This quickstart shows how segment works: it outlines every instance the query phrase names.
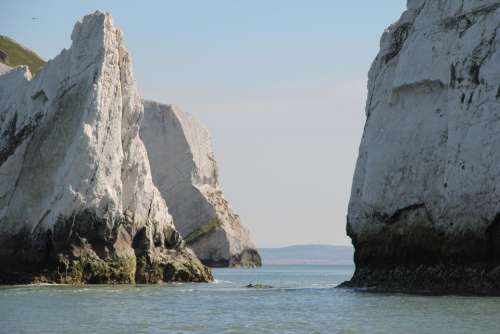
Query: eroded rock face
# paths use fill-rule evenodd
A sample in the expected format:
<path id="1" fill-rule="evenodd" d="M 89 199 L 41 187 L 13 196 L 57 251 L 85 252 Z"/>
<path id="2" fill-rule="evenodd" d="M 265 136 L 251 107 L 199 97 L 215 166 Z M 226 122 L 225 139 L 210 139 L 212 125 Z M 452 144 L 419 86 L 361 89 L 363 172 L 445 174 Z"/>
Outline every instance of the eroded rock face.
<path id="1" fill-rule="evenodd" d="M 366 111 L 367 118 L 354 177 L 348 215 L 347 231 L 355 247 L 356 270 L 353 279 L 344 286 L 373 287 L 380 290 L 389 290 L 500 294 L 500 113 L 500 34 L 500 1 L 410 0 L 406 11 L 398 22 L 390 26 L 381 37 L 381 49 L 369 73 L 369 90 Z"/>
<path id="2" fill-rule="evenodd" d="M 139 127 L 143 112 L 143 107 L 134 82 L 130 58 L 123 45 L 121 31 L 115 27 L 109 14 L 97 12 L 83 18 L 73 29 L 71 47 L 52 60 L 33 78 L 26 67 L 18 67 L 0 76 L 0 283 L 20 283 L 38 281 L 84 283 L 123 283 L 169 281 L 210 281 L 212 276 L 191 251 L 185 248 L 181 237 L 174 227 L 163 198 L 153 183 L 146 151 L 139 137 Z"/>
<path id="3" fill-rule="evenodd" d="M 224 197 L 218 182 L 217 166 L 212 147 L 209 131 L 192 116 L 172 106 L 144 100 L 145 115 L 141 126 L 140 135 L 147 149 L 151 165 L 153 180 L 167 202 L 176 227 L 186 241 L 188 246 L 195 252 L 204 264 L 211 266 L 261 266 L 261 260 L 256 248 L 250 238 L 248 230 L 242 226 L 239 216 L 233 211 Z"/>

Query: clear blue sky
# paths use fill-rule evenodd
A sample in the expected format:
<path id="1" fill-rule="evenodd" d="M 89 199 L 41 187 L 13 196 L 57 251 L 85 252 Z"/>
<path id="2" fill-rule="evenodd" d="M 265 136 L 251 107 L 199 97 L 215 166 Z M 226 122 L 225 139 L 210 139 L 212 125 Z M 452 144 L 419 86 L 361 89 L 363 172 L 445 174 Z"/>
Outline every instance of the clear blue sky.
<path id="1" fill-rule="evenodd" d="M 406 5 L 406 0 L 356 1 L 337 0 L 171 1 L 17 0 L 0 3 L 0 33 L 11 37 L 36 51 L 46 59 L 54 58 L 62 48 L 70 47 L 70 36 L 74 23 L 84 15 L 99 9 L 111 12 L 116 22 L 124 31 L 126 45 L 133 58 L 136 79 L 143 97 L 177 105 L 198 117 L 211 129 L 219 165 L 223 190 L 250 230 L 259 247 L 310 243 L 350 244 L 345 234 L 345 218 L 353 171 L 363 127 L 367 71 L 378 50 L 379 39 L 384 29 L 399 17 Z"/>

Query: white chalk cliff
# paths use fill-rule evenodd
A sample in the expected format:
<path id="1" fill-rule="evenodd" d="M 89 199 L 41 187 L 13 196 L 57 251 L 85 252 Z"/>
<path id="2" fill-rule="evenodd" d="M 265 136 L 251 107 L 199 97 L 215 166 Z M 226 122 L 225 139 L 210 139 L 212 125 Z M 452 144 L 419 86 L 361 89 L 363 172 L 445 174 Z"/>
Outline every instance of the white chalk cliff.
<path id="1" fill-rule="evenodd" d="M 2 63 L 0 63 L 0 75 L 1 75 L 11 70 L 12 68 Z"/>
<path id="2" fill-rule="evenodd" d="M 144 118 L 141 125 L 140 134 L 148 152 L 154 182 L 167 202 L 177 229 L 185 239 L 189 247 L 194 251 L 204 264 L 212 266 L 261 266 L 261 260 L 256 248 L 250 238 L 248 230 L 241 224 L 239 216 L 233 211 L 224 197 L 219 185 L 216 160 L 213 152 L 210 134 L 207 128 L 191 115 L 172 106 L 144 100 Z"/>
<path id="3" fill-rule="evenodd" d="M 398 22 L 387 28 L 381 39 L 380 50 L 369 72 L 368 97 L 366 108 L 366 122 L 353 182 L 348 214 L 347 230 L 355 247 L 356 272 L 349 286 L 369 286 L 383 290 L 402 290 L 479 293 L 500 293 L 500 7 L 500 0 L 409 0 L 407 9 Z"/>
<path id="4" fill-rule="evenodd" d="M 33 79 L 27 67 L 20 67 L 7 71 L 0 76 L 0 283 L 32 281 L 85 282 L 149 282 L 179 280 L 207 281 L 211 279 L 210 273 L 184 244 L 174 226 L 165 202 L 153 183 L 146 151 L 139 137 L 140 122 L 143 115 L 143 108 L 132 74 L 131 60 L 123 44 L 121 31 L 115 27 L 109 14 L 97 12 L 86 16 L 76 24 L 71 36 L 72 46 L 50 61 Z"/>

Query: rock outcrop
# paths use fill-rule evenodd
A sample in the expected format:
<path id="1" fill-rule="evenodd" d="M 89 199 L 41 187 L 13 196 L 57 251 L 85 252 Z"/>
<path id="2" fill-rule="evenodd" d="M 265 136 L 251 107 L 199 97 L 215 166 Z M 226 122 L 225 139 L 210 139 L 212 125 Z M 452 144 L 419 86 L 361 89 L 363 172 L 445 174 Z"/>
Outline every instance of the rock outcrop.
<path id="1" fill-rule="evenodd" d="M 250 239 L 249 232 L 241 225 L 239 216 L 233 212 L 223 195 L 218 182 L 217 166 L 212 147 L 209 131 L 192 116 L 175 107 L 154 102 L 144 101 L 145 115 L 139 132 L 148 152 L 154 182 L 167 202 L 174 219 L 175 226 L 185 239 L 187 244 L 198 256 L 204 264 L 217 267 L 236 266 L 261 266 L 261 260 L 256 248 Z"/>
<path id="2" fill-rule="evenodd" d="M 75 283 L 146 283 L 162 281 L 208 281 L 212 279 L 210 272 L 185 245 L 175 228 L 165 202 L 152 180 L 147 154 L 139 135 L 143 107 L 134 82 L 130 58 L 123 45 L 121 31 L 115 27 L 109 14 L 97 12 L 83 18 L 73 29 L 71 47 L 46 64 L 33 79 L 27 67 L 18 67 L 0 75 L 0 283 L 19 283 L 39 281 Z"/>
<path id="3" fill-rule="evenodd" d="M 4 74 L 5 73 L 6 73 L 12 69 L 12 68 L 2 63 L 0 63 L 0 75 Z"/>
<path id="4" fill-rule="evenodd" d="M 500 150 L 500 5 L 499 0 L 408 0 L 408 8 L 399 21 L 388 28 L 381 38 L 381 49 L 369 73 L 369 90 L 366 108 L 366 125 L 359 151 L 348 212 L 347 232 L 355 247 L 356 274 L 343 286 L 366 287 L 388 291 L 490 294 L 500 294 Z"/>

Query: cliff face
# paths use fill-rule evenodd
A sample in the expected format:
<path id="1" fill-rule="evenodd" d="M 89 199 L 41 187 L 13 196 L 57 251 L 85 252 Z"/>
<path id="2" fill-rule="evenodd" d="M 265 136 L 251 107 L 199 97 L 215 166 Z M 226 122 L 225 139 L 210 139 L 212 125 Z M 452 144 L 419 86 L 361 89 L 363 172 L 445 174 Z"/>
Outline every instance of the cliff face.
<path id="1" fill-rule="evenodd" d="M 218 182 L 217 167 L 208 130 L 192 116 L 174 107 L 144 100 L 145 113 L 140 132 L 141 137 L 147 149 L 151 165 L 153 180 L 168 204 L 174 219 L 175 226 L 185 239 L 187 244 L 198 256 L 204 264 L 211 266 L 261 266 L 261 260 L 247 230 L 242 226 L 239 216 L 233 212 L 228 203 L 224 198 Z"/>
<path id="2" fill-rule="evenodd" d="M 354 177 L 348 213 L 347 231 L 355 247 L 356 270 L 353 279 L 344 286 L 362 286 L 385 290 L 479 293 L 500 293 L 500 105 L 500 1 L 454 0 L 410 0 L 406 11 L 398 22 L 390 26 L 381 37 L 381 49 L 369 73 L 369 90 L 366 111 L 367 118 Z"/>
<path id="3" fill-rule="evenodd" d="M 0 283 L 17 283 L 37 281 L 62 282 L 121 283 L 171 281 L 211 281 L 210 272 L 202 265 L 193 253 L 185 248 L 181 237 L 174 227 L 163 198 L 153 183 L 146 151 L 139 137 L 139 127 L 143 112 L 143 107 L 134 82 L 130 58 L 123 45 L 121 31 L 115 27 L 109 14 L 95 12 L 76 24 L 72 34 L 72 45 L 53 60 L 49 61 L 33 80 L 27 67 L 18 67 L 0 76 Z"/>
<path id="4" fill-rule="evenodd" d="M 8 66 L 2 63 L 0 63 L 0 75 L 1 75 L 11 70 L 11 67 Z"/>

